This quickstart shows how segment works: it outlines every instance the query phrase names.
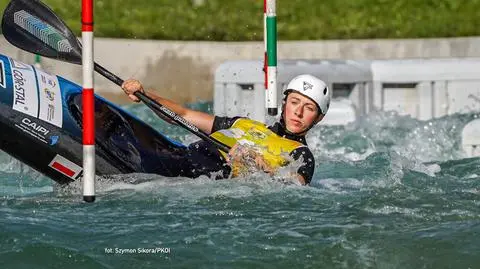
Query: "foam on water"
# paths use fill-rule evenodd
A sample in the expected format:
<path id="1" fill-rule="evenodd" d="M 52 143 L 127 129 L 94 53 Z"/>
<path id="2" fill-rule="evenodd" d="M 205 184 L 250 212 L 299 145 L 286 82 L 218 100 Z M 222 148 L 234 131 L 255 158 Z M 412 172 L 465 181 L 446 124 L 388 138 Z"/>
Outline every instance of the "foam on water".
<path id="1" fill-rule="evenodd" d="M 40 268 L 63 268 L 71 264 L 92 268 L 186 268 L 190 267 L 211 268 L 290 268 L 294 267 L 317 268 L 475 268 L 480 262 L 478 237 L 480 216 L 479 181 L 480 158 L 465 158 L 460 148 L 460 129 L 477 114 L 455 115 L 428 121 L 420 121 L 393 113 L 377 112 L 346 126 L 319 126 L 313 129 L 307 139 L 316 159 L 316 171 L 310 188 L 282 182 L 295 166 L 285 168 L 276 179 L 262 172 L 237 179 L 217 180 L 206 177 L 195 179 L 162 177 L 154 175 L 134 174 L 97 178 L 98 201 L 93 204 L 81 203 L 81 181 L 64 188 L 53 188 L 51 182 L 1 153 L 0 173 L 2 194 L 0 213 L 0 259 L 7 262 L 7 268 L 28 264 Z M 158 121 L 146 108 L 128 107 L 137 115 L 151 123 L 159 130 L 183 142 L 195 141 L 194 137 L 184 131 L 176 133 L 176 129 Z M 168 255 L 108 255 L 103 250 L 110 247 L 126 248 L 149 247 L 171 247 L 173 252 Z"/>

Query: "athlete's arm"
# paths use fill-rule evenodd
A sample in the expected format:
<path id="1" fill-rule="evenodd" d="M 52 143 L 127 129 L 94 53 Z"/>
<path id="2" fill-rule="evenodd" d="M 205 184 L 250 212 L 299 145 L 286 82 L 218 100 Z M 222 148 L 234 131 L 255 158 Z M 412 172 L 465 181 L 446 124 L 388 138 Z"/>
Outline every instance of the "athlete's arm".
<path id="1" fill-rule="evenodd" d="M 314 173 L 315 165 L 315 159 L 312 153 L 308 148 L 309 147 L 301 147 L 295 150 L 290 154 L 293 158 L 295 160 L 301 159 L 303 163 L 298 169 L 296 174 L 294 176 L 298 179 L 301 184 L 305 185 L 310 183 L 312 179 Z"/>
<path id="2" fill-rule="evenodd" d="M 304 177 L 302 175 L 295 173 L 293 176 L 297 178 L 298 182 L 302 185 L 306 185 L 307 184 Z"/>
<path id="3" fill-rule="evenodd" d="M 161 97 L 157 95 L 152 91 L 147 91 L 146 94 L 149 97 L 153 99 L 158 103 L 166 107 L 185 119 L 186 120 L 196 126 L 201 130 L 208 134 L 211 133 L 214 120 L 214 116 L 207 113 L 201 112 L 186 108 L 175 102 L 171 100 Z M 122 88 L 132 101 L 139 102 L 140 100 L 133 94 L 137 91 L 145 93 L 145 91 L 141 83 L 138 80 L 130 79 L 123 82 Z M 157 113 L 160 117 L 170 123 L 174 123 L 172 120 L 164 116 L 160 113 Z"/>
<path id="4" fill-rule="evenodd" d="M 157 95 L 151 91 L 147 91 L 146 95 L 150 97 L 160 104 L 168 108 L 174 112 L 206 133 L 210 135 L 213 126 L 214 116 L 207 113 L 186 108 L 171 100 L 161 97 Z M 172 120 L 168 122 L 173 123 Z M 164 116 L 161 117 L 164 118 Z"/>

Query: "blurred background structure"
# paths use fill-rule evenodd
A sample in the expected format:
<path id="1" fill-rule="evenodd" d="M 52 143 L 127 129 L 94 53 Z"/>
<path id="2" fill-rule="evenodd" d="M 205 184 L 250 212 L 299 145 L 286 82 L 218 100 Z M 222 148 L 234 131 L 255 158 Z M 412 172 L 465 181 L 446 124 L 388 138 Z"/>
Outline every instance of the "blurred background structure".
<path id="1" fill-rule="evenodd" d="M 480 28 L 477 12 L 480 8 L 480 1 L 443 0 L 433 1 L 411 0 L 333 0 L 327 1 L 299 0 L 295 1 L 277 1 L 277 16 L 279 76 L 278 93 L 292 76 L 301 72 L 311 72 L 326 80 L 333 89 L 336 100 L 324 124 L 346 124 L 367 113 L 377 110 L 391 110 L 423 120 L 480 109 Z M 265 120 L 261 62 L 264 52 L 263 1 L 245 0 L 224 1 L 220 0 L 128 0 L 104 1 L 96 0 L 95 5 L 96 27 L 95 60 L 123 78 L 138 78 L 148 87 L 157 89 L 163 96 L 183 103 L 214 102 L 214 112 L 218 114 L 245 114 L 259 120 Z M 81 67 L 37 57 L 15 48 L 0 37 L 0 52 L 22 61 L 42 66 L 45 70 L 79 83 L 81 79 Z M 44 0 L 68 25 L 80 33 L 80 1 Z M 96 93 L 118 103 L 128 102 L 117 86 L 97 74 L 96 79 Z M 0 9 L 4 7 L 8 1 L 0 0 Z"/>
<path id="2" fill-rule="evenodd" d="M 228 60 L 257 60 L 263 58 L 263 0 L 157 0 L 153 2 L 148 0 L 96 0 L 95 5 L 96 27 L 96 60 L 124 78 L 133 77 L 143 80 L 147 86 L 162 90 L 164 95 L 181 102 L 213 101 L 214 73 L 218 66 Z M 377 0 L 335 0 L 328 1 L 303 0 L 299 1 L 277 1 L 278 33 L 278 59 L 317 59 L 365 60 L 417 58 L 480 57 L 480 29 L 476 11 L 480 9 L 480 1 L 442 0 L 437 1 Z M 80 35 L 80 1 L 44 0 L 66 23 Z M 61 75 L 80 83 L 80 67 L 42 59 L 43 68 L 52 73 Z M 0 38 L 0 52 L 23 61 L 34 63 L 35 57 L 13 47 Z M 96 81 L 98 93 L 112 97 L 118 93 L 118 87 L 98 76 Z M 0 10 L 5 7 L 9 0 L 0 0 Z M 127 101 L 119 96 L 117 102 Z"/>

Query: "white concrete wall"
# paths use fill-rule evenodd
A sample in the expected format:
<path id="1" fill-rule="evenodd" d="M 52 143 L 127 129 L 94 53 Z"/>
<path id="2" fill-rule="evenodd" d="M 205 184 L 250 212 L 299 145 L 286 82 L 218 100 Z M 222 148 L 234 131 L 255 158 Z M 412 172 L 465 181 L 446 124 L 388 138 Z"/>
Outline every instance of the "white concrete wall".
<path id="1" fill-rule="evenodd" d="M 175 100 L 188 102 L 213 99 L 213 75 L 216 68 L 222 63 L 229 60 L 247 60 L 262 59 L 264 47 L 263 42 L 190 42 L 112 39 L 98 38 L 95 41 L 95 58 L 97 62 L 122 78 L 134 77 L 143 80 L 147 86 L 162 89 L 162 94 Z M 389 40 L 340 40 L 318 41 L 292 41 L 278 42 L 278 59 L 350 59 L 354 60 L 371 59 L 382 59 L 464 57 L 480 57 L 480 37 L 465 38 L 431 39 Z M 76 82 L 81 82 L 81 74 L 80 67 L 56 61 L 43 59 L 44 68 L 51 73 L 58 74 Z M 27 62 L 33 63 L 34 57 L 30 54 L 19 50 L 8 44 L 2 36 L 0 40 L 0 53 Z M 118 87 L 98 75 L 96 81 L 97 92 L 104 93 L 120 93 Z"/>

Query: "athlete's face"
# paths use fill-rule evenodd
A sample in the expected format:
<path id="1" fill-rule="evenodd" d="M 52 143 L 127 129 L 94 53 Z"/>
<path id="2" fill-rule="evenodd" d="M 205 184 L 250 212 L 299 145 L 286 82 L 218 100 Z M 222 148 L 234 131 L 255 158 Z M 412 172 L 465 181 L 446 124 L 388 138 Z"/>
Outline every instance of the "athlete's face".
<path id="1" fill-rule="evenodd" d="M 319 113 L 317 105 L 309 98 L 295 92 L 291 92 L 293 93 L 288 94 L 285 105 L 284 114 L 285 124 L 288 131 L 295 134 L 300 134 L 310 127 L 314 122 L 323 118 L 323 114 L 318 117 Z"/>

